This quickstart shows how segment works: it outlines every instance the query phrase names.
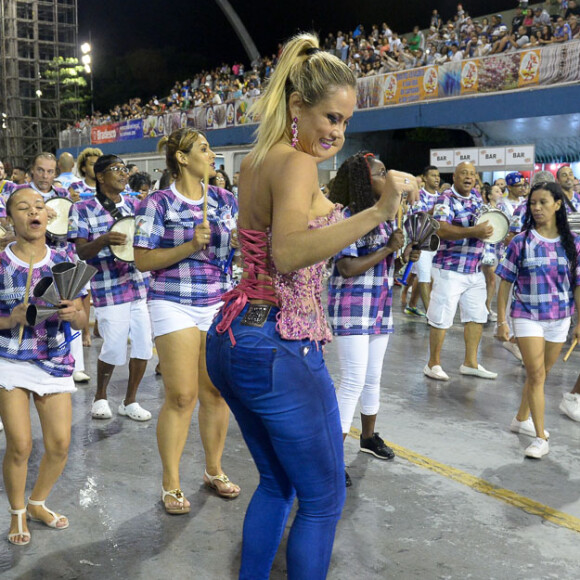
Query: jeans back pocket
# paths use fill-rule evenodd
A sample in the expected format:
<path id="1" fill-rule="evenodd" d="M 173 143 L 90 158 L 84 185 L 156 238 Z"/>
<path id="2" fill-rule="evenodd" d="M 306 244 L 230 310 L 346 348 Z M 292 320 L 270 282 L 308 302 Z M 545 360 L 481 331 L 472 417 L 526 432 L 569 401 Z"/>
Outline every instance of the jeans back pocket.
<path id="1" fill-rule="evenodd" d="M 271 392 L 273 387 L 273 370 L 274 362 L 276 357 L 277 349 L 272 347 L 245 347 L 237 345 L 230 350 L 231 370 L 231 377 L 234 389 L 239 397 L 243 399 L 244 395 L 254 397 L 266 394 Z"/>

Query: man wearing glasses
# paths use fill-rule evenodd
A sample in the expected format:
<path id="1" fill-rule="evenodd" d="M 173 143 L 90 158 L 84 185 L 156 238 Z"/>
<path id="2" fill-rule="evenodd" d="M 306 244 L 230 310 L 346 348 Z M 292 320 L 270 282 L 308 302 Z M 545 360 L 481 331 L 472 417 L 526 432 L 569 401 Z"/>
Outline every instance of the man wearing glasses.
<path id="1" fill-rule="evenodd" d="M 134 216 L 134 201 L 128 196 L 121 195 L 127 185 L 129 171 L 122 159 L 114 155 L 104 155 L 99 157 L 94 166 L 96 182 L 96 197 L 76 203 L 72 208 L 69 220 L 69 240 L 75 243 L 78 256 L 99 270 L 90 282 L 95 313 L 103 343 L 98 359 L 97 376 L 97 390 L 91 412 L 94 419 L 110 419 L 113 415 L 107 399 L 107 388 L 115 366 L 127 364 L 127 339 L 131 337 L 131 357 L 129 363 L 129 378 L 125 398 L 118 407 L 118 413 L 136 421 L 145 421 L 151 419 L 151 413 L 142 408 L 136 401 L 136 395 L 148 361 L 152 355 L 151 327 L 146 302 L 146 288 L 141 272 L 135 268 L 134 262 L 118 261 L 110 250 L 111 245 L 132 244 L 132 239 L 119 232 L 110 231 L 115 221 L 125 216 Z"/>

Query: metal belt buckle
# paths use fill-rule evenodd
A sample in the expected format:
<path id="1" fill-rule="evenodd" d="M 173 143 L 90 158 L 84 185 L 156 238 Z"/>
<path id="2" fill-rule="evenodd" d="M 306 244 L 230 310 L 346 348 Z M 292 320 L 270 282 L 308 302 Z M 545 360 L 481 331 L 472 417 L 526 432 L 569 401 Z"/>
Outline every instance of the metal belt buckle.
<path id="1" fill-rule="evenodd" d="M 264 305 L 250 304 L 241 322 L 242 325 L 248 326 L 259 327 L 263 327 L 268 318 L 269 314 L 271 310 L 272 306 L 268 305 Z"/>

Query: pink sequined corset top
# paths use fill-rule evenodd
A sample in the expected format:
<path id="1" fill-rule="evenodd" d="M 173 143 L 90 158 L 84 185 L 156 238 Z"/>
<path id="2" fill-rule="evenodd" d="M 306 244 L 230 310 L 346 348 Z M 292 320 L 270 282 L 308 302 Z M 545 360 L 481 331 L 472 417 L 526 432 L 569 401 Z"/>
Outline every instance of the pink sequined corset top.
<path id="1" fill-rule="evenodd" d="M 239 228 L 239 236 L 244 264 L 244 276 L 239 285 L 223 296 L 222 319 L 216 328 L 218 332 L 222 333 L 229 329 L 232 321 L 243 309 L 249 300 L 255 299 L 266 300 L 278 306 L 280 310 L 277 319 L 277 329 L 282 338 L 292 340 L 308 339 L 316 341 L 329 342 L 332 336 L 324 315 L 321 299 L 324 268 L 324 262 L 286 274 L 277 271 L 272 258 L 270 231 L 264 232 Z M 342 207 L 337 204 L 329 214 L 311 221 L 308 225 L 309 229 L 316 229 L 336 222 L 342 219 Z M 260 280 L 259 275 L 268 277 Z"/>

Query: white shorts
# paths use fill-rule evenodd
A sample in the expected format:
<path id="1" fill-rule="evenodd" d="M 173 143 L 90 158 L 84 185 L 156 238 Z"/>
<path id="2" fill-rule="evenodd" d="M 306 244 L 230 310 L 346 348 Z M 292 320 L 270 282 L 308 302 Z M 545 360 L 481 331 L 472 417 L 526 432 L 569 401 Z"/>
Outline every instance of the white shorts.
<path id="1" fill-rule="evenodd" d="M 124 365 L 127 361 L 127 340 L 131 339 L 131 358 L 149 360 L 152 356 L 151 324 L 146 299 L 140 299 L 135 301 L 117 305 L 99 307 L 95 308 L 95 315 L 98 323 L 99 331 L 103 339 L 103 343 L 99 358 L 102 362 L 116 366 Z"/>
<path id="2" fill-rule="evenodd" d="M 571 317 L 557 320 L 543 320 L 539 321 L 522 318 L 512 318 L 512 322 L 514 329 L 514 333 L 517 338 L 532 337 L 543 337 L 547 342 L 562 343 L 566 342 L 571 322 Z"/>
<path id="3" fill-rule="evenodd" d="M 32 362 L 24 361 L 17 361 L 4 358 L 0 358 L 0 388 L 10 391 L 16 388 L 22 388 L 30 391 L 40 396 L 61 393 L 73 393 L 77 390 L 72 376 L 66 377 L 58 377 L 51 375 Z"/>
<path id="4" fill-rule="evenodd" d="M 217 312 L 222 307 L 223 301 L 211 306 L 191 306 L 165 300 L 153 300 L 149 302 L 149 308 L 153 330 L 154 338 L 160 336 L 188 328 L 198 328 L 202 331 L 207 332 L 210 327 Z"/>
<path id="5" fill-rule="evenodd" d="M 452 326 L 458 304 L 460 305 L 461 323 L 474 322 L 482 324 L 487 322 L 488 313 L 486 306 L 487 293 L 485 279 L 482 272 L 470 274 L 465 274 L 447 270 L 434 268 L 433 270 L 439 270 L 434 279 L 427 316 L 429 324 L 435 328 L 446 329 Z"/>
<path id="6" fill-rule="evenodd" d="M 419 260 L 415 263 L 413 267 L 412 272 L 416 274 L 419 283 L 430 283 L 432 278 L 431 272 L 432 268 L 432 262 L 436 252 L 422 250 Z"/>

